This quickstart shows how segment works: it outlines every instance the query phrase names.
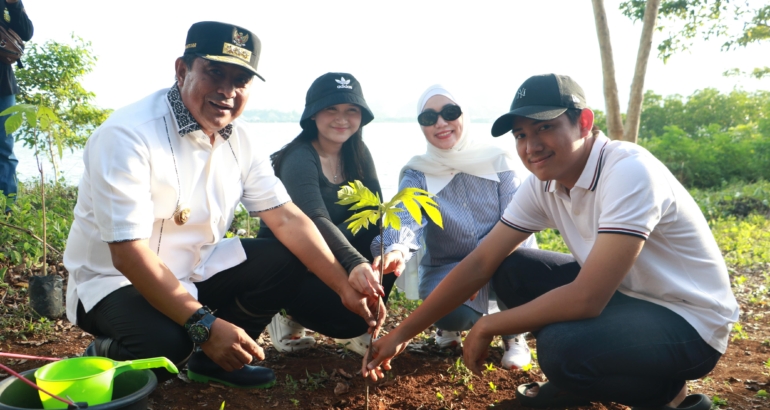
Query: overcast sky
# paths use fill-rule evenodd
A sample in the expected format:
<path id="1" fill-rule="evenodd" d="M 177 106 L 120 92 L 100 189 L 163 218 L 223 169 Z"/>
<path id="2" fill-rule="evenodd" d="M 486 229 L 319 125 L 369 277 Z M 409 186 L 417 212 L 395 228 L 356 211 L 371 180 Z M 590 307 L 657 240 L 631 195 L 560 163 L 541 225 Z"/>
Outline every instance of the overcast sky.
<path id="1" fill-rule="evenodd" d="M 590 106 L 604 110 L 601 64 L 590 0 L 408 1 L 348 1 L 228 0 L 210 1 L 187 0 L 125 1 L 103 0 L 22 0 L 35 27 L 34 41 L 40 43 L 50 40 L 69 43 L 71 33 L 90 41 L 99 60 L 95 69 L 83 82 L 87 89 L 96 93 L 96 104 L 106 108 L 118 108 L 173 83 L 173 61 L 182 54 L 187 30 L 196 21 L 215 20 L 244 26 L 260 37 L 263 47 L 258 70 L 268 82 L 255 84 L 248 109 L 302 110 L 307 89 L 315 78 L 328 71 L 351 72 L 361 83 L 368 103 L 378 117 L 415 115 L 416 100 L 427 86 L 440 82 L 449 88 L 476 117 L 492 117 L 507 111 L 517 87 L 530 75 L 552 72 L 570 75 L 583 86 Z M 676 94 L 689 95 L 697 89 L 715 87 L 721 90 L 770 88 L 768 81 L 724 78 L 721 72 L 734 67 L 745 69 L 768 65 L 770 44 L 728 53 L 719 52 L 718 42 L 700 44 L 692 53 L 676 55 L 665 65 L 655 57 L 650 60 L 645 87 L 663 95 Z M 642 23 L 633 24 L 618 11 L 619 1 L 607 0 L 606 5 L 614 52 L 621 109 L 625 112 Z M 653 47 L 663 38 L 658 32 Z"/>

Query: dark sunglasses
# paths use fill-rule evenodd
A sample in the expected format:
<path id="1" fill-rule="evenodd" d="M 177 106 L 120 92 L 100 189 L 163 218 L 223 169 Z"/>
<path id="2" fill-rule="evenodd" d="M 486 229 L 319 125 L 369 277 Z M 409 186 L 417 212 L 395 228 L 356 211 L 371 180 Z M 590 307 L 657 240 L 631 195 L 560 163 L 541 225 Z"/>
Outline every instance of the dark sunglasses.
<path id="1" fill-rule="evenodd" d="M 418 123 L 422 126 L 431 126 L 437 123 L 439 114 L 447 122 L 458 119 L 463 114 L 461 109 L 458 105 L 448 104 L 442 108 L 440 112 L 437 112 L 433 110 L 427 110 L 418 115 Z"/>

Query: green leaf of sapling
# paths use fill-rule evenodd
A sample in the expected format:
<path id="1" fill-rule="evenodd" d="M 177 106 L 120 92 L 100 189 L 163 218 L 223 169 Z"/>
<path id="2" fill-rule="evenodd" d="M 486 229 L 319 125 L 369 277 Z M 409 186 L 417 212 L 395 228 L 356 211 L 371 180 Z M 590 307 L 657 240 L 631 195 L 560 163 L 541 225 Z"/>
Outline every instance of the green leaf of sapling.
<path id="1" fill-rule="evenodd" d="M 443 229 L 443 221 L 440 212 L 438 208 L 438 204 L 431 198 L 427 196 L 423 195 L 415 195 L 414 200 L 418 202 L 426 212 L 429 218 L 437 225 Z"/>
<path id="2" fill-rule="evenodd" d="M 40 109 L 38 112 L 38 116 L 40 123 L 40 128 L 45 131 L 52 129 L 53 124 L 59 123 L 59 119 L 54 111 L 46 107 L 40 107 Z"/>
<path id="3" fill-rule="evenodd" d="M 6 116 L 13 113 L 20 112 L 24 113 L 31 112 L 36 112 L 37 109 L 36 106 L 29 104 L 17 104 L 10 107 L 0 112 L 0 116 Z"/>
<path id="4" fill-rule="evenodd" d="M 18 130 L 21 126 L 23 122 L 23 118 L 21 112 L 16 112 L 6 119 L 5 124 L 5 128 L 6 134 L 11 134 Z"/>
<path id="5" fill-rule="evenodd" d="M 358 231 L 362 228 L 368 229 L 369 223 L 375 223 L 379 217 L 379 210 L 365 210 L 355 214 L 348 218 L 345 222 L 352 222 L 346 227 L 351 231 L 353 235 L 356 235 Z"/>
<path id="6" fill-rule="evenodd" d="M 400 218 L 395 211 L 386 210 L 384 218 L 383 227 L 384 229 L 390 226 L 395 230 L 400 230 L 400 225 L 401 221 Z"/>
<path id="7" fill-rule="evenodd" d="M 402 202 L 404 206 L 409 213 L 416 222 L 421 225 L 422 223 L 422 213 L 420 210 L 420 204 L 416 201 L 414 197 L 408 197 L 410 198 L 405 198 Z"/>
<path id="8" fill-rule="evenodd" d="M 360 200 L 360 197 L 354 189 L 352 183 L 350 183 L 350 186 L 344 186 L 338 190 L 337 194 L 340 201 L 336 202 L 336 204 L 345 205 L 356 203 Z"/>
<path id="9" fill-rule="evenodd" d="M 341 200 L 335 203 L 343 205 L 355 204 L 349 210 L 355 210 L 370 206 L 380 206 L 379 196 L 373 193 L 358 180 L 352 182 L 349 182 L 349 186 L 342 187 L 338 192 L 338 199 Z"/>
<path id="10" fill-rule="evenodd" d="M 20 112 L 24 114 L 28 127 L 34 129 L 37 125 L 37 117 L 38 119 L 37 110 L 35 109 L 31 109 L 27 110 L 24 110 Z"/>

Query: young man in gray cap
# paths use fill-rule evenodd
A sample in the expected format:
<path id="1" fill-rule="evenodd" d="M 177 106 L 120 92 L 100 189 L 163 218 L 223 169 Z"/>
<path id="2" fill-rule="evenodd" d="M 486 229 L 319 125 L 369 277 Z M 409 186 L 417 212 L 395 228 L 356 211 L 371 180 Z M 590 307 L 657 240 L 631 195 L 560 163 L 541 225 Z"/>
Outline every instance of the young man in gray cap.
<path id="1" fill-rule="evenodd" d="M 403 348 L 404 342 L 461 303 L 491 278 L 496 294 L 511 309 L 479 319 L 465 340 L 464 357 L 467 367 L 479 374 L 493 335 L 532 332 L 537 339 L 539 365 L 550 381 L 519 386 L 515 396 L 527 407 L 561 407 L 583 405 L 593 401 L 612 401 L 642 409 L 670 409 L 708 410 L 712 403 L 704 394 L 687 395 L 686 381 L 699 378 L 711 371 L 726 348 L 731 328 L 739 313 L 721 253 L 697 204 L 665 166 L 639 145 L 610 140 L 593 127 L 593 112 L 587 108 L 582 88 L 568 76 L 550 74 L 530 77 L 517 91 L 509 112 L 496 120 L 491 131 L 495 137 L 512 131 L 520 158 L 533 175 L 524 182 L 485 241 L 447 276 L 431 296 L 399 327 L 372 345 L 374 359 L 363 371 L 380 377 L 380 364 L 389 369 L 389 359 Z M 545 228 L 559 229 L 572 255 L 517 247 L 532 234 Z"/>
<path id="2" fill-rule="evenodd" d="M 384 306 L 352 289 L 346 272 L 336 260 L 312 222 L 293 204 L 280 181 L 275 177 L 268 161 L 258 156 L 259 142 L 246 124 L 236 121 L 246 105 L 257 69 L 261 43 L 254 34 L 238 26 L 215 22 L 200 22 L 189 28 L 183 57 L 175 61 L 176 84 L 114 113 L 90 138 L 84 152 L 85 171 L 79 187 L 79 196 L 63 262 L 69 271 L 67 313 L 69 320 L 97 337 L 85 353 L 120 360 L 164 356 L 181 365 L 188 359 L 188 377 L 198 381 L 215 381 L 237 387 L 269 387 L 276 379 L 271 369 L 248 365 L 254 358 L 265 359 L 255 340 L 277 311 L 297 306 L 318 306 L 305 300 L 297 301 L 297 288 L 314 273 L 329 287 L 317 291 L 338 293 L 340 303 L 363 318 L 357 326 L 361 332 L 376 325 L 372 311 L 379 308 L 384 319 Z M 270 226 L 277 239 L 224 238 L 239 203 Z"/>

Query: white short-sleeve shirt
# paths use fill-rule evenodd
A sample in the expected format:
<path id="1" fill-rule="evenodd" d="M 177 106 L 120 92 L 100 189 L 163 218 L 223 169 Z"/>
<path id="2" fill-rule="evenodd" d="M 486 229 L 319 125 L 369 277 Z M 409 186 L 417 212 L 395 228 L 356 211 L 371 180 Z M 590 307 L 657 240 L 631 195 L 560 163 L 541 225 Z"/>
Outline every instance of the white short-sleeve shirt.
<path id="1" fill-rule="evenodd" d="M 233 219 L 236 208 L 241 202 L 251 214 L 280 206 L 290 200 L 280 180 L 276 178 L 265 154 L 260 152 L 258 142 L 247 124 L 237 121 L 220 131 L 213 146 L 181 102 L 177 88 L 173 87 L 153 94 L 112 114 L 89 138 L 83 156 L 85 169 L 80 183 L 74 221 L 70 231 L 64 256 L 64 263 L 69 272 L 67 299 L 67 317 L 76 324 L 77 301 L 81 301 L 88 312 L 106 295 L 131 283 L 112 264 L 108 243 L 149 238 L 149 244 L 192 296 L 197 297 L 197 288 L 192 283 L 205 280 L 219 272 L 237 265 L 246 260 L 245 252 L 238 238 L 224 239 L 225 234 Z M 181 227 L 171 219 L 178 204 L 190 208 L 189 220 Z"/>
<path id="2" fill-rule="evenodd" d="M 692 325 L 709 345 L 724 354 L 732 324 L 738 319 L 739 307 L 732 292 L 725 262 L 703 215 L 695 201 L 664 165 L 645 149 L 636 144 L 611 140 L 600 134 L 595 140 L 587 163 L 578 181 L 568 194 L 565 187 L 555 181 L 540 181 L 533 174 L 524 182 L 503 214 L 502 223 L 528 234 L 552 227 L 559 230 L 566 244 L 580 265 L 584 264 L 599 234 L 608 233 L 633 235 L 647 240 L 640 255 L 618 289 L 622 293 L 666 307 L 680 315 Z"/>

